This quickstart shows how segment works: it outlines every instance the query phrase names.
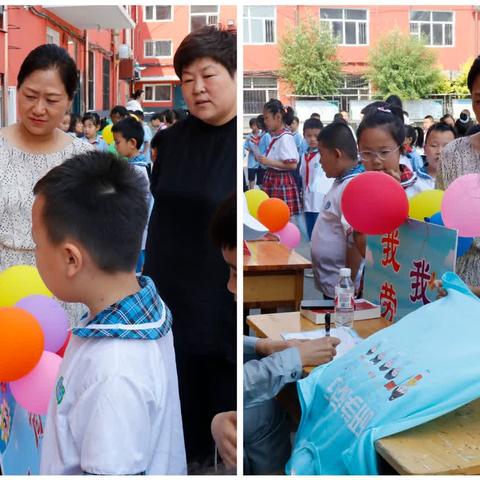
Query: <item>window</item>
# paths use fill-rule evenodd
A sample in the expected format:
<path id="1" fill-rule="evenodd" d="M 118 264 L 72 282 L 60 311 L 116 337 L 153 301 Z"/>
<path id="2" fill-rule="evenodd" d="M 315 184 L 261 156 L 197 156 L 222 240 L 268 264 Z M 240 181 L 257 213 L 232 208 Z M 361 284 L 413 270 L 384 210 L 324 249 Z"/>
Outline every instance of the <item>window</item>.
<path id="1" fill-rule="evenodd" d="M 453 46 L 453 27 L 454 25 L 453 12 L 437 11 L 410 11 L 410 35 L 417 38 L 423 38 L 428 46 Z"/>
<path id="2" fill-rule="evenodd" d="M 244 33 L 245 44 L 258 44 L 275 43 L 275 6 L 245 6 L 243 11 Z"/>
<path id="3" fill-rule="evenodd" d="M 103 60 L 103 110 L 110 110 L 110 60 L 104 57 Z"/>
<path id="4" fill-rule="evenodd" d="M 172 21 L 172 6 L 166 5 L 157 5 L 155 6 L 144 6 L 144 13 L 145 21 Z"/>
<path id="5" fill-rule="evenodd" d="M 49 44 L 56 44 L 54 45 L 60 46 L 60 33 L 48 27 L 47 28 L 46 39 L 46 43 Z"/>
<path id="6" fill-rule="evenodd" d="M 332 35 L 336 37 L 340 45 L 368 45 L 368 11 L 359 9 L 320 8 L 320 18 L 322 23 L 330 28 Z"/>
<path id="7" fill-rule="evenodd" d="M 245 77 L 244 79 L 243 93 L 244 99 L 243 103 L 244 107 L 244 114 L 260 114 L 263 110 L 264 103 L 273 98 L 278 98 L 278 94 L 277 77 Z"/>
<path id="8" fill-rule="evenodd" d="M 6 30 L 8 26 L 4 25 L 5 15 L 5 6 L 0 6 L 0 30 Z M 1 122 L 0 124 L 1 126 Z"/>
<path id="9" fill-rule="evenodd" d="M 171 84 L 163 84 L 161 85 L 144 85 L 145 95 L 145 102 L 171 102 Z"/>
<path id="10" fill-rule="evenodd" d="M 172 57 L 172 40 L 149 40 L 144 42 L 144 57 Z"/>
<path id="11" fill-rule="evenodd" d="M 89 51 L 88 54 L 88 100 L 87 111 L 95 110 L 95 55 L 93 51 Z"/>
<path id="12" fill-rule="evenodd" d="M 204 26 L 209 25 L 218 25 L 219 21 L 219 6 L 213 5 L 191 5 L 190 10 L 190 31 L 192 32 Z"/>

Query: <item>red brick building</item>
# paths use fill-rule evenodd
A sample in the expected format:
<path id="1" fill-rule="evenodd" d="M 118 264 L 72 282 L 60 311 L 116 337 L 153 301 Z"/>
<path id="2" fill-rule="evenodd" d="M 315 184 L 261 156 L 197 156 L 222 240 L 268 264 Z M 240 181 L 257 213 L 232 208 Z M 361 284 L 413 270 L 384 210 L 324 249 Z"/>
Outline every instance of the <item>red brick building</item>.
<path id="1" fill-rule="evenodd" d="M 145 100 L 143 106 L 145 111 L 158 111 L 167 108 L 183 108 L 184 104 L 179 82 L 173 67 L 173 57 L 176 50 L 185 36 L 196 29 L 206 25 L 217 25 L 222 27 L 236 29 L 236 6 L 200 5 L 181 6 L 177 5 L 157 5 L 136 6 L 132 12 L 136 25 L 134 32 L 134 56 L 137 63 L 137 72 L 141 77 L 134 83 L 134 89 L 140 88 L 145 91 Z"/>
<path id="2" fill-rule="evenodd" d="M 129 93 L 130 80 L 133 76 L 133 68 L 129 75 L 121 75 L 125 62 L 131 64 L 132 60 L 121 58 L 132 56 L 132 34 L 135 23 L 132 18 L 130 6 L 99 5 L 54 7 L 50 6 L 0 6 L 0 126 L 12 123 L 16 120 L 15 104 L 16 86 L 16 78 L 21 64 L 26 55 L 36 46 L 46 43 L 54 43 L 68 50 L 70 54 L 77 64 L 80 75 L 79 87 L 75 96 L 72 108 L 74 112 L 84 112 L 88 110 L 103 112 L 110 110 L 116 103 L 125 104 Z"/>
<path id="3" fill-rule="evenodd" d="M 361 74 L 366 70 L 369 48 L 373 46 L 379 37 L 394 28 L 407 32 L 413 36 L 426 35 L 428 47 L 434 49 L 438 55 L 438 62 L 442 70 L 454 79 L 463 63 L 479 54 L 479 7 L 464 5 L 382 5 L 335 5 L 315 6 L 247 6 L 243 8 L 244 36 L 244 113 L 251 116 L 260 113 L 262 104 L 269 98 L 276 97 L 287 103 L 292 103 L 288 86 L 278 79 L 278 71 L 280 67 L 279 48 L 279 41 L 286 28 L 298 24 L 308 17 L 312 17 L 327 23 L 339 38 L 338 56 L 343 63 L 345 82 L 341 91 L 362 98 L 368 98 L 370 91 L 369 85 L 362 79 Z"/>

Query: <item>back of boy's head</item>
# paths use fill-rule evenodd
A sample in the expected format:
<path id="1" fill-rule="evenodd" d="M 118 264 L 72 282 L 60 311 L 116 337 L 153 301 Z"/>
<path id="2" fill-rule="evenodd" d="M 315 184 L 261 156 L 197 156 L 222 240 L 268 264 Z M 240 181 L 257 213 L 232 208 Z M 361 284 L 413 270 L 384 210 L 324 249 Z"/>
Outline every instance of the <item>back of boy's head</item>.
<path id="1" fill-rule="evenodd" d="M 132 139 L 136 141 L 136 148 L 140 149 L 143 144 L 144 140 L 144 129 L 142 124 L 133 117 L 128 117 L 121 120 L 112 126 L 112 133 L 120 133 L 124 139 L 128 141 Z"/>
<path id="2" fill-rule="evenodd" d="M 237 244 L 236 192 L 232 192 L 223 203 L 219 206 L 212 219 L 210 227 L 210 233 L 214 243 L 218 248 L 230 250 L 236 248 Z"/>
<path id="3" fill-rule="evenodd" d="M 44 197 L 43 220 L 50 239 L 56 246 L 70 237 L 78 241 L 87 251 L 99 269 L 109 273 L 134 271 L 141 246 L 143 232 L 148 219 L 148 205 L 143 181 L 131 165 L 112 154 L 98 151 L 92 151 L 76 155 L 51 170 L 37 182 L 34 188 L 34 194 Z"/>
<path id="4" fill-rule="evenodd" d="M 312 129 L 316 129 L 321 130 L 323 127 L 323 123 L 318 119 L 314 117 L 313 117 L 306 119 L 303 125 L 303 132 L 305 133 L 307 130 Z"/>
<path id="5" fill-rule="evenodd" d="M 361 110 L 364 112 L 364 116 L 357 130 L 357 139 L 359 140 L 364 130 L 372 128 L 384 128 L 390 134 L 397 144 L 397 145 L 401 147 L 405 140 L 405 133 L 403 112 L 399 107 L 383 102 L 374 102 Z"/>
<path id="6" fill-rule="evenodd" d="M 110 116 L 117 114 L 121 116 L 121 117 L 125 117 L 129 116 L 128 110 L 124 106 L 120 105 L 117 105 L 113 107 L 110 112 Z"/>
<path id="7" fill-rule="evenodd" d="M 173 60 L 175 72 L 180 79 L 182 78 L 183 70 L 197 60 L 201 58 L 210 58 L 224 67 L 233 79 L 237 67 L 236 52 L 237 37 L 235 31 L 223 30 L 213 26 L 205 26 L 191 33 L 185 37 L 176 51 Z"/>
<path id="8" fill-rule="evenodd" d="M 144 120 L 144 112 L 140 110 L 135 110 L 137 111 L 134 111 L 135 116 L 138 116 L 136 117 L 140 119 L 138 120 Z"/>
<path id="9" fill-rule="evenodd" d="M 82 122 L 83 123 L 84 123 L 89 120 L 90 121 L 91 121 L 93 125 L 98 126 L 100 126 L 100 119 L 99 115 L 95 112 L 87 112 L 83 115 Z"/>
<path id="10" fill-rule="evenodd" d="M 351 160 L 356 161 L 358 157 L 357 145 L 355 139 L 351 130 L 347 124 L 339 122 L 333 122 L 322 129 L 318 136 L 318 142 L 324 147 L 330 150 L 337 149 L 344 153 L 346 157 L 350 158 Z"/>

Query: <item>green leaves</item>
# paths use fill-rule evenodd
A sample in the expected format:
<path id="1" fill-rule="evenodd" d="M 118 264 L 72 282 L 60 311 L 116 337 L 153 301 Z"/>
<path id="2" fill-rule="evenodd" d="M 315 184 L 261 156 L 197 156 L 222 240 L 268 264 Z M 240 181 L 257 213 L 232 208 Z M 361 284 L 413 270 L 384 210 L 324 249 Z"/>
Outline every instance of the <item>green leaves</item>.
<path id="1" fill-rule="evenodd" d="M 395 94 L 406 100 L 414 100 L 424 98 L 428 95 L 439 91 L 444 81 L 444 77 L 437 64 L 437 58 L 434 50 L 425 47 L 424 42 L 398 30 L 393 30 L 379 40 L 371 50 L 369 56 L 369 67 L 366 76 L 371 82 L 376 90 L 383 96 Z"/>
<path id="2" fill-rule="evenodd" d="M 284 33 L 280 42 L 280 52 L 282 68 L 279 76 L 289 83 L 295 95 L 310 95 L 319 96 L 336 94 L 341 81 L 341 63 L 336 56 L 337 45 L 328 28 L 321 26 L 318 21 L 310 19 L 297 26 L 289 29 Z"/>

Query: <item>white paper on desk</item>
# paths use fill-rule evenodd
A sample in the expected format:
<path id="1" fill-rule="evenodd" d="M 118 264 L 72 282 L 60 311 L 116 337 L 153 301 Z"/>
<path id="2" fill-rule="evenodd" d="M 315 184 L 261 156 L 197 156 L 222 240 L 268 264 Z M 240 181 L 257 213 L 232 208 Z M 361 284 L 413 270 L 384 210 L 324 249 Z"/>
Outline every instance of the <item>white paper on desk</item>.
<path id="1" fill-rule="evenodd" d="M 338 338 L 342 341 L 336 348 L 337 353 L 335 358 L 339 358 L 353 348 L 358 343 L 362 340 L 356 333 L 356 332 L 344 327 L 332 328 L 330 331 L 330 336 Z M 298 339 L 303 340 L 310 340 L 325 337 L 325 329 L 318 329 L 304 332 L 282 333 L 281 336 L 286 340 Z"/>

